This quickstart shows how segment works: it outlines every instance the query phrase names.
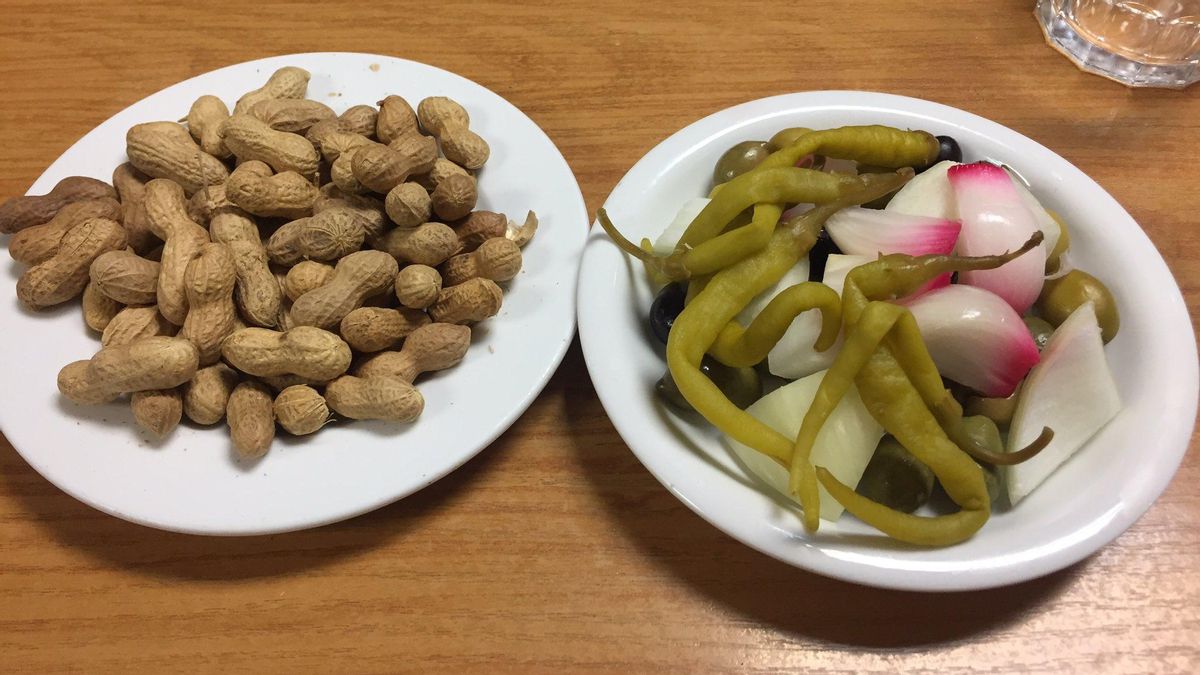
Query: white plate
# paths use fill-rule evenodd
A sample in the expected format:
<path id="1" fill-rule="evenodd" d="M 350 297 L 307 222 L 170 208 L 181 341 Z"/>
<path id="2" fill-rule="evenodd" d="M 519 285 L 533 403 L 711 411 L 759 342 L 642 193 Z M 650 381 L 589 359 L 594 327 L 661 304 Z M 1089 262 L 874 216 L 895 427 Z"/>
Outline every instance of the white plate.
<path id="1" fill-rule="evenodd" d="M 500 96 L 458 75 L 411 61 L 369 54 L 318 53 L 276 57 L 231 66 L 176 84 L 129 107 L 90 132 L 46 170 L 29 192 L 42 194 L 63 177 L 77 174 L 106 179 L 124 158 L 125 130 L 138 122 L 180 119 L 199 94 L 216 94 L 231 106 L 240 94 L 260 86 L 271 72 L 284 65 L 298 65 L 313 73 L 308 95 L 339 110 L 397 93 L 414 102 L 431 95 L 448 95 L 469 109 L 473 126 L 491 144 L 491 159 L 480 175 L 480 208 L 503 212 L 521 221 L 530 208 L 540 216 L 541 228 L 525 252 L 526 268 L 508 287 L 501 314 L 477 328 L 465 360 L 454 369 L 417 381 L 427 403 L 423 415 L 415 425 L 392 425 L 380 422 L 340 424 L 298 441 L 280 433 L 266 458 L 250 466 L 232 461 L 226 428 L 180 427 L 165 443 L 152 444 L 135 429 L 127 403 L 96 407 L 76 406 L 59 398 L 55 376 L 62 364 L 92 355 L 100 345 L 84 330 L 77 302 L 35 315 L 20 309 L 13 289 L 20 267 L 3 256 L 7 273 L 0 287 L 0 353 L 4 354 L 3 386 L 0 390 L 0 427 L 29 464 L 58 487 L 92 506 L 125 519 L 164 529 L 204 534 L 243 535 L 286 531 L 322 525 L 370 511 L 421 489 L 467 461 L 507 429 L 536 397 L 560 362 L 573 336 L 576 265 L 586 238 L 587 216 L 579 188 L 561 153 L 532 120 Z"/>
<path id="2" fill-rule="evenodd" d="M 741 542 L 798 567 L 857 583 L 901 589 L 946 591 L 992 587 L 1029 579 L 1063 568 L 1090 554 L 1132 525 L 1165 488 L 1187 449 L 1197 402 L 1197 360 L 1193 333 L 1185 304 L 1164 262 L 1142 230 L 1109 194 L 1067 161 L 1032 140 L 986 119 L 935 103 L 885 94 L 829 91 L 787 95 L 755 101 L 718 112 L 678 132 L 654 148 L 625 175 L 604 206 L 629 239 L 658 235 L 684 199 L 706 194 L 714 162 L 727 147 L 741 140 L 766 138 L 789 125 L 822 128 L 859 124 L 882 124 L 952 135 L 960 142 L 969 161 L 986 157 L 1009 163 L 1026 177 L 1046 206 L 1061 213 L 1072 227 L 1072 260 L 1102 277 L 1114 292 L 1122 314 L 1121 334 L 1106 348 L 1125 406 L 1122 412 L 1071 461 L 1012 512 L 997 513 L 971 541 L 946 549 L 919 549 L 891 542 L 850 516 L 822 525 L 817 535 L 807 536 L 798 520 L 757 480 L 748 476 L 711 428 L 693 425 L 667 412 L 655 399 L 652 386 L 665 370 L 664 361 L 644 322 L 653 295 L 641 272 L 596 227 L 585 251 L 579 287 L 580 335 L 586 360 L 601 401 L 624 440 L 657 478 L 691 509 Z"/>

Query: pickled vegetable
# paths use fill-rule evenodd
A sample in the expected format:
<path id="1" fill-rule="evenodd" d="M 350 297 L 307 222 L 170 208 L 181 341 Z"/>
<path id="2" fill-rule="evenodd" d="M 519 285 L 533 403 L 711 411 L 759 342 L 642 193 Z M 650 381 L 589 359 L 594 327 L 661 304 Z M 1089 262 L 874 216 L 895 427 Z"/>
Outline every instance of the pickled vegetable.
<path id="1" fill-rule="evenodd" d="M 1115 299 L 1107 287 L 1099 280 L 1086 272 L 1076 269 L 1059 278 L 1047 280 L 1042 292 L 1037 301 L 1038 313 L 1051 324 L 1057 326 L 1061 324 L 1084 303 L 1091 302 L 1101 329 L 1104 344 L 1110 342 L 1119 331 L 1120 319 Z"/>
<path id="2" fill-rule="evenodd" d="M 935 476 L 932 470 L 908 451 L 893 436 L 885 436 L 876 449 L 856 489 L 857 494 L 901 512 L 911 513 L 927 502 L 933 490 Z"/>

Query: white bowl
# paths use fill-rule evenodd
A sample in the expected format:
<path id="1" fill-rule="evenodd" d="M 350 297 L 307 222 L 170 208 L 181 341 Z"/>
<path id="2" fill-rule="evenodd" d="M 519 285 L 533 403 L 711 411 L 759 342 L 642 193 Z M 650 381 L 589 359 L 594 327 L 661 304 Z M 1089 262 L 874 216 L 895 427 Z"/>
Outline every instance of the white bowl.
<path id="1" fill-rule="evenodd" d="M 532 120 L 500 96 L 460 76 L 420 63 L 370 54 L 324 53 L 275 57 L 231 66 L 181 82 L 134 104 L 97 127 L 62 155 L 32 186 L 30 194 L 43 193 L 68 174 L 110 179 L 113 169 L 125 159 L 125 130 L 138 122 L 180 119 L 199 94 L 215 94 L 231 105 L 243 93 L 260 86 L 271 72 L 284 65 L 299 65 L 312 73 L 308 96 L 339 110 L 397 93 L 414 103 L 430 95 L 449 95 L 470 110 L 472 125 L 491 144 L 492 156 L 480 175 L 480 208 L 502 212 L 520 221 L 530 209 L 540 216 L 541 228 L 525 251 L 525 269 L 508 287 L 501 314 L 476 328 L 465 360 L 453 369 L 417 380 L 427 404 L 421 419 L 409 426 L 369 421 L 334 425 L 301 440 L 280 434 L 265 459 L 249 465 L 233 461 L 226 428 L 179 427 L 164 443 L 154 443 L 137 431 L 126 402 L 96 407 L 77 406 L 60 399 L 55 376 L 63 364 L 93 355 L 100 343 L 84 329 L 77 302 L 47 312 L 31 313 L 18 306 L 13 286 L 22 269 L 4 256 L 7 281 L 0 285 L 0 353 L 5 354 L 4 385 L 0 390 L 0 427 L 29 464 L 64 491 L 99 509 L 128 520 L 160 528 L 193 533 L 238 535 L 288 531 L 320 525 L 370 511 L 421 489 L 470 459 L 509 427 L 536 397 L 560 362 L 573 337 L 576 265 L 588 231 L 585 207 L 575 177 L 554 145 Z"/>
<path id="2" fill-rule="evenodd" d="M 623 178 L 604 205 L 616 225 L 632 240 L 657 236 L 685 199 L 706 194 L 713 164 L 727 147 L 742 140 L 767 138 L 780 128 L 880 124 L 952 135 L 960 142 L 968 161 L 989 158 L 1009 163 L 1028 179 L 1045 206 L 1060 213 L 1072 227 L 1072 261 L 1102 278 L 1114 293 L 1122 315 L 1121 333 L 1106 349 L 1125 406 L 1119 416 L 1017 508 L 996 514 L 972 540 L 950 548 L 914 548 L 887 539 L 849 515 L 809 536 L 780 496 L 744 470 L 711 427 L 682 420 L 658 403 L 652 387 L 665 370 L 664 360 L 644 321 L 653 296 L 640 267 L 623 255 L 597 226 L 585 251 L 579 287 L 579 327 L 584 354 L 601 401 L 621 436 L 650 471 L 689 508 L 733 537 L 780 560 L 814 572 L 862 584 L 901 589 L 943 591 L 986 588 L 1023 581 L 1060 569 L 1088 556 L 1130 526 L 1163 491 L 1187 450 L 1197 403 L 1197 359 L 1192 327 L 1183 299 L 1165 263 L 1139 226 L 1109 194 L 1066 160 L 1021 134 L 972 114 L 923 100 L 869 92 L 832 91 L 794 94 L 758 100 L 720 111 L 679 131 L 646 154 Z"/>

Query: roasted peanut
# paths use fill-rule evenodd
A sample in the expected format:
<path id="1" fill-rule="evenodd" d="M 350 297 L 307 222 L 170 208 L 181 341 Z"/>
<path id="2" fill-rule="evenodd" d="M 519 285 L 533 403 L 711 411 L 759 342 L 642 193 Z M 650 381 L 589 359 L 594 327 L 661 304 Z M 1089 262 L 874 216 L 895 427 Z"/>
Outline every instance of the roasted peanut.
<path id="1" fill-rule="evenodd" d="M 194 377 L 182 387 L 182 399 L 183 413 L 193 422 L 203 425 L 211 425 L 220 422 L 225 416 L 228 400 L 239 379 L 238 373 L 223 363 L 217 363 L 210 366 L 198 369 Z"/>
<path id="2" fill-rule="evenodd" d="M 315 180 L 320 157 L 310 141 L 297 134 L 274 130 L 260 119 L 247 115 L 236 115 L 223 122 L 220 133 L 228 148 L 242 161 L 256 160 L 264 162 L 278 173 L 295 172 L 310 180 Z"/>
<path id="3" fill-rule="evenodd" d="M 242 316 L 248 322 L 256 326 L 273 327 L 277 325 L 282 309 L 282 298 L 280 288 L 269 267 L 267 255 L 256 224 L 250 216 L 234 205 L 218 209 L 212 218 L 209 229 L 212 240 L 227 245 L 232 253 L 236 276 L 235 299 Z"/>
<path id="4" fill-rule="evenodd" d="M 392 378 L 362 378 L 351 376 L 342 376 L 330 383 L 325 389 L 325 399 L 329 406 L 341 416 L 352 419 L 376 419 L 400 422 L 411 422 L 417 419 L 423 410 L 424 400 L 420 393 L 408 383 Z"/>
<path id="5" fill-rule="evenodd" d="M 375 135 L 377 126 L 378 110 L 370 105 L 361 104 L 350 107 L 337 118 L 342 128 L 353 133 L 368 137 Z"/>
<path id="6" fill-rule="evenodd" d="M 428 172 L 420 175 L 412 179 L 430 192 L 434 191 L 441 182 L 447 177 L 451 175 L 457 175 L 470 176 L 471 174 L 461 167 L 447 159 L 440 157 L 435 160 L 433 167 Z"/>
<path id="7" fill-rule="evenodd" d="M 314 433 L 330 421 L 330 412 L 325 400 L 315 389 L 306 385 L 294 385 L 284 389 L 275 397 L 273 407 L 275 417 L 284 430 L 293 435 L 306 435 Z"/>
<path id="8" fill-rule="evenodd" d="M 431 171 L 438 157 L 438 146 L 436 140 L 431 137 L 423 135 L 415 131 L 400 136 L 394 139 L 388 144 L 389 148 L 408 158 L 412 162 L 411 175 L 425 174 Z"/>
<path id="9" fill-rule="evenodd" d="M 271 263 L 285 267 L 296 265 L 305 258 L 298 248 L 299 233 L 311 222 L 311 217 L 304 217 L 284 223 L 269 236 L 264 245 L 266 253 Z"/>
<path id="10" fill-rule="evenodd" d="M 295 248 L 300 255 L 308 259 L 320 261 L 330 261 L 339 259 L 361 248 L 365 235 L 358 214 L 349 208 L 332 208 L 317 213 L 306 221 L 296 232 Z"/>
<path id="11" fill-rule="evenodd" d="M 347 193 L 340 190 L 336 185 L 330 184 L 322 188 L 322 194 L 314 204 L 313 209 L 314 215 L 335 208 L 344 208 L 351 209 L 357 217 L 358 222 L 365 235 L 365 240 L 370 243 L 377 242 L 390 226 L 383 203 L 373 196 Z"/>
<path id="12" fill-rule="evenodd" d="M 120 219 L 126 230 L 130 246 L 139 254 L 149 251 L 162 243 L 153 234 L 150 229 L 144 206 L 144 188 L 150 177 L 137 170 L 132 164 L 127 162 L 118 166 L 113 172 L 112 181 L 120 200 L 121 214 Z"/>
<path id="13" fill-rule="evenodd" d="M 462 252 L 469 252 L 474 250 L 486 240 L 505 236 L 508 226 L 508 220 L 503 214 L 487 211 L 475 211 L 453 229 L 461 243 Z"/>
<path id="14" fill-rule="evenodd" d="M 293 302 L 307 292 L 320 287 L 331 281 L 334 275 L 334 266 L 316 261 L 301 261 L 289 269 L 284 280 L 283 288 L 286 295 Z"/>
<path id="15" fill-rule="evenodd" d="M 193 138 L 205 152 L 218 158 L 225 159 L 232 155 L 220 134 L 220 126 L 231 116 L 228 108 L 223 101 L 215 96 L 209 95 L 201 95 L 192 105 L 186 118 L 188 130 Z"/>
<path id="16" fill-rule="evenodd" d="M 267 217 L 300 218 L 310 214 L 313 204 L 319 195 L 317 188 L 301 175 L 295 172 L 285 172 L 273 175 L 268 165 L 258 161 L 246 161 L 233 172 L 226 184 L 226 194 L 233 204 L 253 215 Z"/>
<path id="17" fill-rule="evenodd" d="M 160 438 L 164 437 L 176 428 L 181 420 L 183 409 L 179 388 L 153 390 L 134 392 L 131 396 L 130 403 L 135 421 L 140 428 Z"/>
<path id="18" fill-rule="evenodd" d="M 415 228 L 399 228 L 388 231 L 378 243 L 379 249 L 387 252 L 399 261 L 432 266 L 437 266 L 459 251 L 461 244 L 453 229 L 442 223 L 431 222 L 423 224 Z"/>
<path id="19" fill-rule="evenodd" d="M 101 343 L 104 347 L 125 345 L 144 337 L 159 336 L 173 336 L 178 328 L 161 316 L 156 307 L 126 307 L 116 314 L 103 331 Z"/>
<path id="20" fill-rule="evenodd" d="M 417 130 L 417 116 L 410 104 L 403 97 L 391 95 L 378 102 L 379 108 L 376 121 L 376 135 L 381 142 L 386 144 L 399 137 Z"/>
<path id="21" fill-rule="evenodd" d="M 385 145 L 375 144 L 355 149 L 350 160 L 354 178 L 366 188 L 377 193 L 386 194 L 397 185 L 404 182 L 408 177 L 428 170 L 426 158 L 402 153 Z M 339 187 L 346 189 L 340 182 Z"/>
<path id="22" fill-rule="evenodd" d="M 401 305 L 414 309 L 425 309 L 435 302 L 442 287 L 442 278 L 437 269 L 426 265 L 414 264 L 403 267 L 397 275 L 394 285 L 395 294 Z"/>
<path id="23" fill-rule="evenodd" d="M 392 287 L 399 268 L 395 259 L 381 251 L 359 251 L 343 258 L 336 264 L 334 278 L 328 283 L 301 296 L 294 302 L 291 312 L 294 321 L 299 325 L 332 329 L 351 311 L 362 305 L 364 300 Z"/>
<path id="24" fill-rule="evenodd" d="M 385 351 L 367 358 L 354 370 L 357 376 L 370 379 L 379 378 L 395 378 L 411 384 L 422 373 L 447 369 L 459 363 L 464 357 L 470 344 L 471 330 L 468 326 L 440 323 L 432 323 L 416 329 L 408 335 L 400 351 Z"/>
<path id="25" fill-rule="evenodd" d="M 171 337 L 145 337 L 124 345 L 103 347 L 91 360 L 74 362 L 63 368 L 58 377 L 59 391 L 70 400 L 83 404 L 96 404 L 109 402 L 126 393 L 141 391 L 173 388 L 191 379 L 197 370 L 199 353 L 189 341 Z"/>
<path id="26" fill-rule="evenodd" d="M 442 151 L 446 158 L 466 169 L 474 171 L 480 169 L 487 161 L 490 155 L 490 149 L 486 141 L 472 130 L 464 128 L 452 128 L 445 133 L 439 136 Z"/>
<path id="27" fill-rule="evenodd" d="M 83 291 L 81 305 L 85 324 L 91 329 L 98 332 L 102 332 L 122 309 L 122 305 L 99 291 L 94 283 L 88 283 Z"/>
<path id="28" fill-rule="evenodd" d="M 313 126 L 322 120 L 333 119 L 337 116 L 332 109 L 320 102 L 306 99 L 270 99 L 259 102 L 250 109 L 249 115 L 263 122 L 276 131 L 303 134 Z"/>
<path id="29" fill-rule="evenodd" d="M 227 168 L 219 159 L 203 151 L 183 126 L 173 122 L 151 122 L 136 125 L 128 130 L 126 137 L 126 150 L 130 163 L 136 168 L 152 178 L 169 179 L 179 184 L 188 195 L 208 185 L 218 184 L 225 181 L 229 175 Z"/>
<path id="30" fill-rule="evenodd" d="M 275 427 L 272 395 L 265 385 L 252 381 L 238 383 L 230 395 L 226 410 L 226 417 L 235 451 L 242 459 L 254 459 L 265 455 L 274 437 Z"/>
<path id="31" fill-rule="evenodd" d="M 522 263 L 521 249 L 517 244 L 503 237 L 488 239 L 474 251 L 452 257 L 443 264 L 441 272 L 446 286 L 455 286 L 477 277 L 489 279 L 498 282 L 511 280 L 519 273 Z"/>
<path id="32" fill-rule="evenodd" d="M 236 206 L 228 199 L 225 184 L 207 186 L 198 191 L 189 199 L 187 209 L 189 217 L 195 222 L 203 226 L 208 226 L 215 212 L 219 209 Z"/>
<path id="33" fill-rule="evenodd" d="M 442 96 L 427 97 L 419 102 L 417 112 L 418 119 L 423 130 L 428 134 L 435 136 L 440 136 L 451 128 L 468 128 L 470 121 L 469 114 L 462 106 L 450 98 Z"/>
<path id="34" fill-rule="evenodd" d="M 99 199 L 74 202 L 66 205 L 48 222 L 27 228 L 13 235 L 9 243 L 9 253 L 15 261 L 29 265 L 35 265 L 52 257 L 59 251 L 62 240 L 66 233 L 86 221 L 96 218 L 102 218 L 115 221 L 120 220 L 122 213 L 122 207 L 115 199 L 105 197 Z"/>
<path id="35" fill-rule="evenodd" d="M 118 222 L 102 218 L 93 218 L 71 229 L 63 238 L 59 250 L 50 258 L 32 267 L 21 276 L 17 284 L 17 296 L 25 306 L 34 309 L 46 308 L 72 299 L 80 295 L 89 281 L 88 271 L 92 262 L 104 252 L 124 248 L 127 244 L 125 231 Z"/>
<path id="36" fill-rule="evenodd" d="M 360 194 L 368 191 L 367 187 L 362 184 L 354 173 L 353 166 L 354 156 L 365 149 L 367 145 L 350 147 L 342 151 L 330 166 L 330 180 L 341 191 L 350 194 Z"/>
<path id="37" fill-rule="evenodd" d="M 344 373 L 350 365 L 351 353 L 349 346 L 336 334 L 311 326 L 299 326 L 284 333 L 261 328 L 248 328 L 236 331 L 226 339 L 222 346 L 222 354 L 229 364 L 243 373 L 258 376 L 296 375 L 317 382 L 328 381 Z"/>
<path id="38" fill-rule="evenodd" d="M 296 67 L 288 66 L 277 69 L 263 86 L 242 96 L 235 104 L 234 114 L 246 113 L 261 101 L 272 99 L 299 99 L 304 97 L 306 93 L 310 75 L 306 70 Z"/>
<path id="39" fill-rule="evenodd" d="M 100 293 L 116 302 L 128 305 L 148 305 L 156 303 L 158 278 L 160 274 L 160 263 L 145 259 L 127 250 L 113 250 L 98 256 L 91 264 L 89 274 L 92 283 Z"/>
<path id="40" fill-rule="evenodd" d="M 429 193 L 421 186 L 412 182 L 406 182 L 398 185 L 388 192 L 385 202 L 385 207 L 387 215 L 396 226 L 404 228 L 414 228 L 429 221 L 432 211 L 432 202 Z"/>
<path id="41" fill-rule="evenodd" d="M 310 141 L 327 162 L 332 163 L 337 160 L 341 154 L 355 148 L 375 143 L 365 135 L 348 130 L 340 120 L 323 120 L 310 128 L 306 134 L 306 138 Z"/>
<path id="42" fill-rule="evenodd" d="M 206 366 L 219 361 L 221 344 L 225 337 L 233 332 L 236 310 L 233 299 L 236 275 L 233 253 L 227 245 L 219 243 L 208 243 L 203 246 L 197 256 L 188 263 L 184 278 L 184 287 L 187 297 L 188 308 L 186 317 L 178 336 L 189 340 L 196 345 L 200 355 L 200 365 Z"/>
<path id="43" fill-rule="evenodd" d="M 428 310 L 430 317 L 436 322 L 458 324 L 475 323 L 496 315 L 501 307 L 503 296 L 501 289 L 491 279 L 475 278 L 455 286 L 450 286 L 442 289 L 437 300 Z"/>
<path id="44" fill-rule="evenodd" d="M 289 387 L 301 385 L 316 387 L 324 387 L 329 381 L 319 381 L 290 374 L 277 376 L 259 376 L 256 378 L 276 392 L 281 392 Z"/>
<path id="45" fill-rule="evenodd" d="M 432 209 L 441 220 L 454 221 L 468 216 L 474 208 L 477 200 L 477 188 L 475 178 L 465 175 L 453 174 L 442 180 L 431 195 Z"/>
<path id="46" fill-rule="evenodd" d="M 43 195 L 22 196 L 10 198 L 0 206 L 0 234 L 12 234 L 28 228 L 48 222 L 62 209 L 69 204 L 82 201 L 105 198 L 115 199 L 116 193 L 112 186 L 94 178 L 78 176 L 72 176 L 59 181 L 52 190 Z"/>
<path id="47" fill-rule="evenodd" d="M 188 217 L 184 193 L 178 184 L 168 180 L 156 179 L 146 184 L 145 205 L 150 226 L 155 235 L 165 242 L 160 267 L 160 272 L 156 292 L 159 310 L 166 319 L 177 325 L 182 325 L 187 313 L 187 298 L 184 286 L 184 275 L 188 264 L 209 240 L 208 231 Z"/>
<path id="48" fill-rule="evenodd" d="M 340 323 L 340 334 L 353 349 L 359 352 L 373 352 L 391 348 L 398 344 L 408 335 L 418 328 L 431 322 L 429 317 L 421 310 L 372 307 L 360 307 L 347 314 Z"/>

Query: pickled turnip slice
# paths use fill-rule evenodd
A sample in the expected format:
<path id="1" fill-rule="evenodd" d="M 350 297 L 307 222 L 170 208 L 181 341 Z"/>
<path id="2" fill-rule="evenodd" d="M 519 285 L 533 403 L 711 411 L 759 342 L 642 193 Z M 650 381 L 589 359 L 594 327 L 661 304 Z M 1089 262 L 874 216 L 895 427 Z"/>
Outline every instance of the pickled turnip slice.
<path id="1" fill-rule="evenodd" d="M 1103 349 L 1101 334 L 1092 303 L 1088 302 L 1080 306 L 1054 331 L 1041 355 L 1041 361 L 1030 373 L 1022 388 L 1009 432 L 1007 450 L 1013 452 L 1033 442 L 1046 426 L 1054 431 L 1054 436 L 1047 447 L 1028 461 L 1002 468 L 1010 504 L 1015 505 L 1036 488 L 1108 423 L 1121 410 L 1120 398 Z"/>
<path id="2" fill-rule="evenodd" d="M 977 391 L 988 397 L 1008 397 L 1039 359 L 1039 353 L 1030 333 L 1020 316 L 1001 297 L 980 288 L 956 284 L 926 294 L 905 303 L 915 317 L 922 337 L 939 371 L 943 376 Z"/>
<path id="3" fill-rule="evenodd" d="M 1000 167 L 986 163 L 951 166 L 946 174 L 955 194 L 962 225 L 957 250 L 959 254 L 967 256 L 999 255 L 1019 248 L 1039 229 L 1033 215 L 1022 199 L 1008 173 Z M 1037 298 L 1042 287 L 1046 258 L 1045 244 L 996 269 L 960 273 L 960 282 L 987 290 L 1001 297 L 1019 314 L 1024 314 Z"/>

